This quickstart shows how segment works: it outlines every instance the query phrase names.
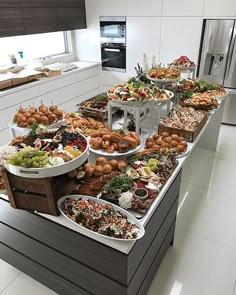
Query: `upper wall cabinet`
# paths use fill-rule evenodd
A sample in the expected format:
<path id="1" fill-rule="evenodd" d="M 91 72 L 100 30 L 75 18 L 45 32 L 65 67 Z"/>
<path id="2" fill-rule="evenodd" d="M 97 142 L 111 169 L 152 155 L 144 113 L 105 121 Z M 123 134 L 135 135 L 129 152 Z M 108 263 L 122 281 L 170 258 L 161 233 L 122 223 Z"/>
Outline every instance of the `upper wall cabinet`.
<path id="1" fill-rule="evenodd" d="M 4 0 L 0 1 L 0 37 L 11 36 L 24 34 L 24 27 L 23 20 L 21 14 L 21 10 L 19 0 Z"/>
<path id="2" fill-rule="evenodd" d="M 87 27 L 88 28 L 98 28 L 99 26 L 99 8 L 98 1 L 96 0 L 85 0 L 86 13 Z"/>
<path id="3" fill-rule="evenodd" d="M 139 0 L 127 0 L 127 16 L 161 16 L 162 2 L 162 0 L 145 0 L 147 1 Z"/>
<path id="4" fill-rule="evenodd" d="M 126 16 L 126 0 L 118 0 L 120 1 L 112 0 L 101 0 L 96 2 L 100 3 L 100 16 Z"/>
<path id="5" fill-rule="evenodd" d="M 22 11 L 22 15 L 24 20 L 26 34 L 35 33 L 40 33 L 54 31 L 63 31 L 77 29 L 82 28 L 86 28 L 85 0 L 36 0 L 38 1 L 30 0 L 18 0 L 21 4 Z"/>
<path id="6" fill-rule="evenodd" d="M 222 1 L 210 0 L 205 0 L 204 10 L 203 15 L 206 16 L 214 17 L 221 16 L 228 17 L 235 16 L 236 14 L 236 1 L 234 0 L 226 0 Z"/>
<path id="7" fill-rule="evenodd" d="M 178 0 L 180 1 L 172 0 L 164 0 L 163 3 L 163 8 L 162 15 L 165 16 L 202 16 L 202 13 L 204 4 L 204 0 L 191 1 L 187 0 Z M 213 1 L 215 0 L 211 0 Z"/>
<path id="8" fill-rule="evenodd" d="M 85 0 L 9 0 L 3 0 L 0 4 L 0 37 L 21 35 L 26 34 L 43 33 L 57 31 L 63 31 L 77 29 L 86 28 Z"/>
<path id="9" fill-rule="evenodd" d="M 161 27 L 161 17 L 128 17 L 127 20 L 127 72 L 129 77 L 136 75 L 134 67 L 139 63 L 143 67 L 143 53 L 147 54 L 148 56 L 149 65 L 151 66 L 152 58 L 154 54 L 156 57 L 156 61 L 159 62 L 160 33 Z"/>
<path id="10" fill-rule="evenodd" d="M 162 19 L 161 40 L 160 57 L 160 61 L 165 64 L 169 63 L 178 58 L 182 55 L 187 55 L 193 62 L 197 63 L 199 47 L 200 43 L 200 39 L 202 24 L 202 17 L 166 17 Z"/>
<path id="11" fill-rule="evenodd" d="M 83 61 L 100 62 L 101 62 L 101 57 L 100 36 L 100 31 L 97 27 L 92 29 L 82 30 L 77 30 L 74 32 L 75 38 L 75 42 L 78 56 L 77 56 L 79 60 Z"/>

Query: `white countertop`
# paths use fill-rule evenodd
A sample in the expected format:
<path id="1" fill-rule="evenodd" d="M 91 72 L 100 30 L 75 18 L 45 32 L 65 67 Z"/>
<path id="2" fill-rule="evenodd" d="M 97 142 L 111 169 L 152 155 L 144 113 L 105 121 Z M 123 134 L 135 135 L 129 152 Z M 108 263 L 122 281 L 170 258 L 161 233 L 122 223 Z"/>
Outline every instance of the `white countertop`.
<path id="1" fill-rule="evenodd" d="M 66 72 L 62 72 L 62 74 L 58 76 L 53 77 L 49 77 L 41 78 L 37 80 L 30 83 L 15 86 L 15 87 L 0 91 L 0 98 L 5 96 L 19 91 L 25 89 L 39 85 L 44 83 L 48 83 L 50 81 L 60 79 L 63 77 L 72 75 L 78 72 L 79 72 L 90 69 L 91 68 L 96 67 L 102 65 L 99 63 L 92 62 L 78 61 L 74 61 L 76 62 L 71 62 L 71 64 L 75 64 L 77 67 L 77 68 Z"/>

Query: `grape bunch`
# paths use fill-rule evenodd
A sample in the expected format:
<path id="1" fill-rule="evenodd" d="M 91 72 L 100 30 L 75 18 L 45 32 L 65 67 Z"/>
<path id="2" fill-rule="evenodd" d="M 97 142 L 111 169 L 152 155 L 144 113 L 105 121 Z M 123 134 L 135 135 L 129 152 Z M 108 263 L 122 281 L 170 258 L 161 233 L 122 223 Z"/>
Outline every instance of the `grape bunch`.
<path id="1" fill-rule="evenodd" d="M 45 151 L 41 151 L 41 150 L 30 147 L 27 147 L 23 149 L 14 154 L 7 162 L 10 164 L 23 167 L 26 168 L 40 168 L 45 167 L 48 163 L 48 153 Z"/>

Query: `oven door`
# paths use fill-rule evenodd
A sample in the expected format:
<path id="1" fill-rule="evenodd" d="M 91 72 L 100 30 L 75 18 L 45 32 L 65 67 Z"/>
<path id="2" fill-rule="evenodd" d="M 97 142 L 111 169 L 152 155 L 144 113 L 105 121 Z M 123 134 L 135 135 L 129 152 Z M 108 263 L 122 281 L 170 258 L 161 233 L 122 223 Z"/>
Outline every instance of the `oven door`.
<path id="1" fill-rule="evenodd" d="M 117 71 L 122 72 L 126 72 L 126 48 L 124 47 L 115 47 L 117 48 L 111 47 L 102 47 L 102 66 L 103 70 Z"/>

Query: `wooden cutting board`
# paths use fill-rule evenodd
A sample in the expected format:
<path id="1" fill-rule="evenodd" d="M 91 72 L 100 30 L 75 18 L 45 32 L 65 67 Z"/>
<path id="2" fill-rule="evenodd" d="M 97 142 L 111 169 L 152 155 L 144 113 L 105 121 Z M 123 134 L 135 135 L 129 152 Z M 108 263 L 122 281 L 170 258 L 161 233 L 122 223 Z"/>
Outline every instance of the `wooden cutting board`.
<path id="1" fill-rule="evenodd" d="M 41 72 L 36 71 L 27 69 L 24 69 L 16 73 L 13 73 L 9 72 L 5 74 L 1 74 L 0 77 L 0 89 L 2 89 L 17 85 L 30 81 L 34 80 L 39 79 L 43 76 Z"/>

